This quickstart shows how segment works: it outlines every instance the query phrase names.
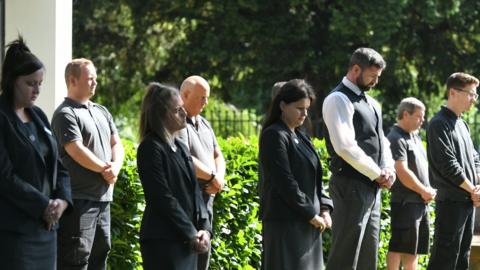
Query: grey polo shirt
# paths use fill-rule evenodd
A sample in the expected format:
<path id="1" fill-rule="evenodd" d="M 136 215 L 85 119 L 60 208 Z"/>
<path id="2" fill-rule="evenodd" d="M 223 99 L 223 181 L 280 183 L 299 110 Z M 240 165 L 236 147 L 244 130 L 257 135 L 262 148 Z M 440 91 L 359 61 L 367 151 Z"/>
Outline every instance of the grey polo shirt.
<path id="1" fill-rule="evenodd" d="M 210 125 L 206 119 L 199 115 L 196 118 L 196 124 L 193 123 L 190 118 L 187 117 L 187 127 L 183 129 L 179 132 L 178 137 L 188 148 L 190 151 L 191 155 L 195 157 L 205 164 L 210 169 L 213 171 L 216 171 L 216 167 L 214 157 L 214 151 L 218 144 L 213 130 Z M 203 190 L 203 185 L 201 181 L 200 183 Z"/>
<path id="2" fill-rule="evenodd" d="M 117 130 L 114 123 L 111 115 L 105 107 L 91 102 L 87 105 L 80 104 L 69 98 L 65 98 L 64 102 L 55 110 L 52 120 L 52 127 L 57 139 L 63 164 L 69 172 L 71 179 L 72 197 L 75 199 L 85 199 L 95 201 L 112 201 L 113 197 L 113 185 L 108 184 L 103 178 L 101 174 L 83 167 L 68 155 L 63 146 L 67 143 L 74 141 L 80 141 L 101 160 L 106 162 L 112 160 L 112 152 L 111 143 L 112 135 L 117 134 Z"/>
<path id="3" fill-rule="evenodd" d="M 395 124 L 387 136 L 389 140 L 393 159 L 396 161 L 400 160 L 402 161 L 406 161 L 410 170 L 416 175 L 420 182 L 427 186 L 430 186 L 428 175 L 428 166 L 426 154 L 421 140 L 417 134 L 406 132 Z M 417 202 L 422 203 L 424 202 L 421 195 L 408 188 L 397 179 L 391 189 L 391 202 Z"/>

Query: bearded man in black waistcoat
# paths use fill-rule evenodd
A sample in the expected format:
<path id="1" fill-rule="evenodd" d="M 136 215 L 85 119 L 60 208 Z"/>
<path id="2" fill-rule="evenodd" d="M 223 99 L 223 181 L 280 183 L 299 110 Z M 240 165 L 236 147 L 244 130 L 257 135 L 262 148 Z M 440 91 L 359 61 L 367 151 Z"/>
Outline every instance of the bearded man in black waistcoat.
<path id="1" fill-rule="evenodd" d="M 342 81 L 326 98 L 323 105 L 323 117 L 326 128 L 326 134 L 327 149 L 331 158 L 330 167 L 332 174 L 329 185 L 330 193 L 335 209 L 332 215 L 332 244 L 326 268 L 331 270 L 360 269 L 371 270 L 377 267 L 380 221 L 381 188 L 390 188 L 395 180 L 394 162 L 392 158 L 388 141 L 384 135 L 382 128 L 382 113 L 378 102 L 365 93 L 376 85 L 380 76 L 386 65 L 382 55 L 370 48 L 358 48 L 351 56 L 348 71 Z"/>

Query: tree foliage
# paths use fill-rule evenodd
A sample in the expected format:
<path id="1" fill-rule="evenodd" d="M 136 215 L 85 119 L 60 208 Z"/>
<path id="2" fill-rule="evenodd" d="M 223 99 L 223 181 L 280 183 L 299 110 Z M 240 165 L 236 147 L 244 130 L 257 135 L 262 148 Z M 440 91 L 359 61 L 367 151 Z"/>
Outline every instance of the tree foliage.
<path id="1" fill-rule="evenodd" d="M 107 0 L 103 1 L 77 0 L 74 5 L 74 55 L 91 57 L 99 67 L 100 89 L 97 99 L 123 116 L 135 116 L 145 83 L 154 80 L 178 84 L 189 74 L 199 74 L 206 77 L 212 85 L 214 94 L 241 107 L 252 107 L 263 110 L 269 99 L 270 89 L 274 82 L 298 77 L 305 78 L 314 85 L 321 100 L 345 73 L 349 57 L 355 48 L 365 46 L 375 48 L 387 59 L 387 67 L 378 86 L 385 111 L 389 116 L 402 96 L 414 95 L 436 106 L 441 102 L 444 80 L 455 71 L 475 72 L 479 67 L 479 18 L 480 2 L 472 0 L 399 0 L 367 0 L 363 1 L 341 0 L 245 0 L 237 1 L 207 0 L 203 1 L 193 0 Z"/>

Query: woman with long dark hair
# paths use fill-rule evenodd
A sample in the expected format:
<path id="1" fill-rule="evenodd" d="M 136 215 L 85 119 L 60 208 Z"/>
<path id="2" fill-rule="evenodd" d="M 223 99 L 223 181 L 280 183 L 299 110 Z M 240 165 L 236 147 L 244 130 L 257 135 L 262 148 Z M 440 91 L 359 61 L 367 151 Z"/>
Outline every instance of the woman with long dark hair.
<path id="1" fill-rule="evenodd" d="M 0 223 L 0 261 L 3 269 L 43 269 L 48 270 L 55 269 L 56 257 L 56 242 L 58 221 L 71 202 L 70 180 L 68 174 L 60 162 L 56 140 L 53 135 L 47 118 L 43 111 L 33 104 L 39 96 L 45 70 L 44 65 L 28 48 L 21 37 L 8 45 L 8 47 L 2 69 L 0 104 L 0 212 L 3 217 Z"/>
<path id="2" fill-rule="evenodd" d="M 300 269 L 304 270 L 323 269 L 322 232 L 331 225 L 330 211 L 334 210 L 331 200 L 323 193 L 322 182 L 322 169 L 320 160 L 310 140 L 299 128 L 306 119 L 308 110 L 314 99 L 313 89 L 303 80 L 296 79 L 286 82 L 274 97 L 264 124 L 260 138 L 260 181 L 259 185 L 260 197 L 260 215 L 263 225 L 263 258 L 262 265 L 263 269 Z"/>
<path id="3" fill-rule="evenodd" d="M 197 269 L 197 254 L 207 252 L 210 247 L 211 230 L 208 220 L 208 216 L 195 175 L 192 159 L 186 147 L 174 136 L 177 132 L 186 126 L 186 112 L 183 107 L 183 102 L 177 89 L 157 83 L 151 83 L 148 87 L 142 103 L 140 122 L 140 134 L 141 142 L 138 149 L 137 156 L 138 169 L 146 200 L 146 204 L 140 232 L 140 243 L 144 269 L 181 269 L 190 270 Z"/>

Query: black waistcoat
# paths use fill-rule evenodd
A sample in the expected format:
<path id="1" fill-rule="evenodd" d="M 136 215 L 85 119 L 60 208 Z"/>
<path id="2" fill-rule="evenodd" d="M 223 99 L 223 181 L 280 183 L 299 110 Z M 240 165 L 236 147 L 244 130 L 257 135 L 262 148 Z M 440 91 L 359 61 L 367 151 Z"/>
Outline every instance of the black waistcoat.
<path id="1" fill-rule="evenodd" d="M 355 139 L 361 149 L 379 165 L 382 164 L 383 140 L 383 136 L 381 112 L 372 105 L 368 104 L 366 97 L 363 95 L 359 96 L 349 89 L 341 82 L 331 93 L 340 92 L 346 95 L 353 105 L 354 108 L 353 123 L 355 134 Z M 343 174 L 360 178 L 368 181 L 368 183 L 372 183 L 372 181 L 352 167 L 335 152 L 330 140 L 329 132 L 325 132 L 327 150 L 330 156 L 330 169 L 333 174 Z"/>

